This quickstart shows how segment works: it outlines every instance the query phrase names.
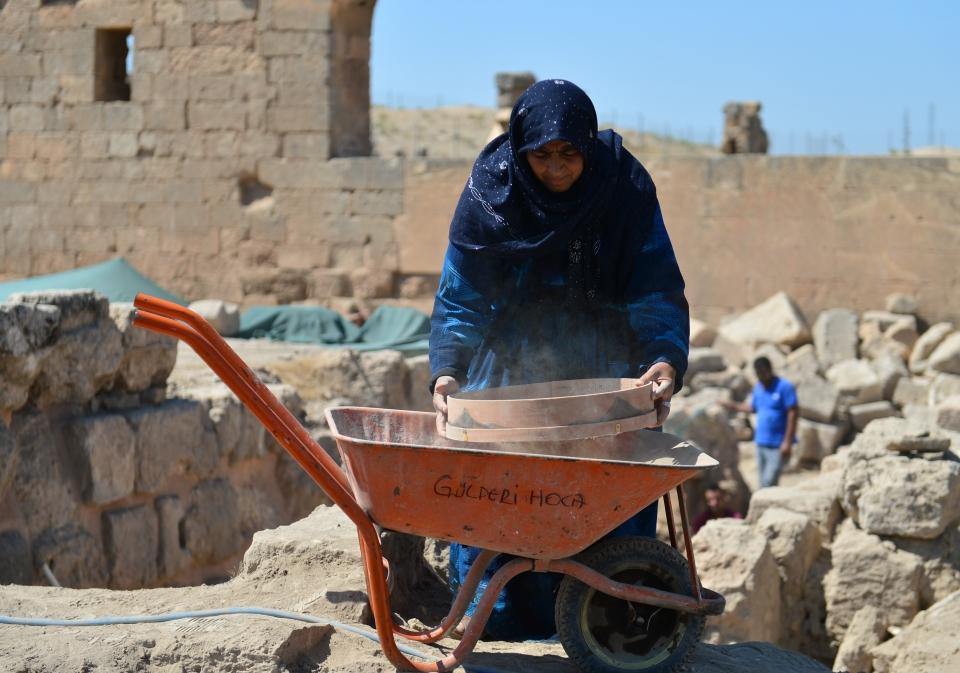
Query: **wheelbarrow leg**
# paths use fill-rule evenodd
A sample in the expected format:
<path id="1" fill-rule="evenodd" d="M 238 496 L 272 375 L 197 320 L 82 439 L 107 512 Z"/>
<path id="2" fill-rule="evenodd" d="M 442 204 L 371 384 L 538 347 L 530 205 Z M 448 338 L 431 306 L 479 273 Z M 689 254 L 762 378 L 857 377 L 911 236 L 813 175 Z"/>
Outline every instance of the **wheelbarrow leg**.
<path id="1" fill-rule="evenodd" d="M 393 627 L 394 633 L 409 640 L 425 643 L 432 643 L 444 637 L 450 630 L 456 626 L 464 615 L 486 570 L 499 553 L 483 549 L 472 565 L 457 594 L 449 612 L 437 626 L 423 631 L 413 631 L 397 625 Z"/>
<path id="2" fill-rule="evenodd" d="M 674 549 L 678 549 L 676 533 L 672 504 L 669 491 L 663 494 L 664 508 L 669 533 L 670 543 Z"/>
<path id="3" fill-rule="evenodd" d="M 694 598 L 699 602 L 701 601 L 701 595 L 691 536 L 689 529 L 688 517 L 685 502 L 682 484 L 676 487 L 679 504 L 687 561 Z"/>

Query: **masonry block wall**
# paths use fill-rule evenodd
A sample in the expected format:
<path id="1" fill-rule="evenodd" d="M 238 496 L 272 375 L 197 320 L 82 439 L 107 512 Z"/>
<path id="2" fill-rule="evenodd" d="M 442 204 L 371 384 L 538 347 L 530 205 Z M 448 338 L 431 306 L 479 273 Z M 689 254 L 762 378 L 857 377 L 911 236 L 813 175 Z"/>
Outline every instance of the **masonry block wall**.
<path id="1" fill-rule="evenodd" d="M 397 257 L 391 222 L 402 206 L 400 166 L 369 157 L 369 39 L 374 0 L 7 0 L 0 13 L 0 279 L 55 272 L 121 255 L 158 282 L 190 298 L 215 296 L 248 304 L 392 295 Z M 127 71 L 127 47 L 132 46 L 132 71 Z"/>
<path id="2" fill-rule="evenodd" d="M 918 298 L 921 317 L 929 322 L 960 320 L 960 159 L 950 158 L 858 157 L 789 157 L 740 155 L 717 158 L 681 157 L 640 157 L 655 181 L 669 232 L 687 283 L 687 294 L 693 315 L 717 324 L 723 316 L 750 308 L 781 290 L 786 291 L 811 318 L 826 308 L 848 307 L 858 311 L 881 308 L 889 292 L 908 292 Z M 470 169 L 470 162 L 430 161 L 408 163 L 404 211 L 395 221 L 403 274 L 437 273 L 441 266 L 451 215 Z"/>

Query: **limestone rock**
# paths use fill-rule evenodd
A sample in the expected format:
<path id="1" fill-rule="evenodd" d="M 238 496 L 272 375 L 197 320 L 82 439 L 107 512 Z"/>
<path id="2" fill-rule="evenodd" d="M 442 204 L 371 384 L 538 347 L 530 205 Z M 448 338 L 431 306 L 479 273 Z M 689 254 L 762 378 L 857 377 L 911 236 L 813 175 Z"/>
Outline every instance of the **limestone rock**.
<path id="1" fill-rule="evenodd" d="M 886 353 L 882 354 L 870 361 L 870 365 L 881 382 L 882 396 L 883 400 L 892 400 L 896 386 L 900 379 L 910 376 L 903 359 Z"/>
<path id="2" fill-rule="evenodd" d="M 804 610 L 804 599 L 805 579 L 821 550 L 821 538 L 818 527 L 806 515 L 775 507 L 766 510 L 753 527 L 765 536 L 771 552 L 777 564 L 781 582 L 781 636 L 778 642 L 796 648 L 804 638 L 805 615 L 798 614 Z"/>
<path id="3" fill-rule="evenodd" d="M 934 371 L 957 375 L 960 375 L 960 333 L 954 333 L 944 339 L 934 350 L 930 355 L 928 368 Z"/>
<path id="4" fill-rule="evenodd" d="M 289 574 L 297 577 L 297 582 L 303 586 L 309 585 L 317 598 L 317 613 L 352 622 L 365 622 L 370 616 L 356 530 L 355 526 L 339 508 L 320 506 L 308 516 L 289 525 L 257 532 L 244 555 L 239 576 L 250 579 L 267 579 Z"/>
<path id="5" fill-rule="evenodd" d="M 841 472 L 827 472 L 790 487 L 778 486 L 761 489 L 753 493 L 746 519 L 748 523 L 757 523 L 767 509 L 779 508 L 805 515 L 817 525 L 823 540 L 830 540 L 841 517 L 842 512 L 839 500 L 843 481 Z"/>
<path id="6" fill-rule="evenodd" d="M 839 391 L 834 385 L 818 376 L 797 381 L 796 387 L 800 417 L 816 422 L 825 423 L 832 421 L 836 413 L 840 397 Z"/>
<path id="7" fill-rule="evenodd" d="M 841 642 L 856 612 L 866 606 L 876 607 L 886 615 L 891 626 L 906 625 L 918 612 L 922 565 L 915 555 L 897 550 L 895 546 L 857 528 L 853 521 L 848 519 L 842 524 L 832 545 L 832 567 L 824 579 L 824 585 L 827 610 L 827 629 L 836 642 Z"/>
<path id="8" fill-rule="evenodd" d="M 108 577 L 106 563 L 99 540 L 75 522 L 44 531 L 35 539 L 33 548 L 35 563 L 39 566 L 46 562 L 62 586 L 74 588 L 102 587 L 106 585 Z"/>
<path id="9" fill-rule="evenodd" d="M 795 347 L 809 342 L 811 337 L 809 328 L 803 315 L 786 293 L 780 292 L 729 322 L 722 324 L 717 333 L 736 343 L 751 345 L 768 342 Z"/>
<path id="10" fill-rule="evenodd" d="M 121 334 L 123 354 L 116 376 L 117 387 L 123 390 L 139 392 L 144 391 L 153 386 L 163 386 L 176 364 L 177 352 L 177 339 L 138 327 L 133 324 L 134 308 L 132 304 L 116 303 L 110 305 L 110 315 Z"/>
<path id="11" fill-rule="evenodd" d="M 216 299 L 202 299 L 193 302 L 189 305 L 189 309 L 193 310 L 210 323 L 221 336 L 227 337 L 232 336 L 239 331 L 240 323 L 239 305 Z"/>
<path id="12" fill-rule="evenodd" d="M 838 308 L 824 311 L 819 314 L 813 326 L 813 339 L 816 350 L 817 358 L 824 368 L 828 368 L 844 360 L 856 359 L 858 354 L 858 315 L 854 312 L 847 309 Z"/>
<path id="13" fill-rule="evenodd" d="M 726 364 L 721 353 L 711 348 L 690 348 L 688 359 L 688 367 L 686 371 L 685 377 L 693 377 L 700 373 L 725 371 Z"/>
<path id="14" fill-rule="evenodd" d="M 110 587 L 117 589 L 133 589 L 152 584 L 157 578 L 158 527 L 156 514 L 153 509 L 143 505 L 138 505 L 133 507 L 103 512 L 102 519 L 104 542 L 110 573 Z"/>
<path id="15" fill-rule="evenodd" d="M 881 610 L 874 606 L 867 606 L 855 612 L 838 650 L 833 667 L 834 671 L 850 671 L 868 673 L 872 671 L 873 658 L 871 650 L 882 642 L 887 626 Z"/>
<path id="16" fill-rule="evenodd" d="M 430 392 L 431 372 L 428 354 L 425 354 L 405 359 L 409 374 L 409 382 L 410 388 L 408 396 L 410 409 L 420 411 L 433 411 L 432 396 Z"/>
<path id="17" fill-rule="evenodd" d="M 36 544 L 35 532 L 55 529 L 74 519 L 81 498 L 78 481 L 73 476 L 73 467 L 66 458 L 69 454 L 49 414 L 22 412 L 14 415 L 9 432 L 13 437 L 13 448 L 7 454 L 4 466 L 0 468 L 6 473 L 0 480 L 0 490 L 6 490 L 10 502 L 15 502 L 28 530 L 35 533 L 31 536 Z M 12 466 L 12 480 L 10 476 L 10 466 Z M 5 449 L 0 443 L 0 451 Z"/>
<path id="18" fill-rule="evenodd" d="M 880 401 L 883 397 L 883 383 L 868 363 L 862 360 L 844 360 L 832 366 L 826 373 L 827 380 L 835 386 L 841 395 L 848 396 L 854 404 Z"/>
<path id="19" fill-rule="evenodd" d="M 185 512 L 183 504 L 180 498 L 174 495 L 156 497 L 154 504 L 157 518 L 159 550 L 157 556 L 157 572 L 160 577 L 167 577 L 175 575 L 185 570 L 190 566 L 191 560 L 189 553 L 180 546 L 180 526 Z"/>
<path id="20" fill-rule="evenodd" d="M 787 354 L 786 361 L 780 374 L 789 380 L 795 383 L 813 378 L 820 375 L 821 371 L 821 363 L 819 362 L 815 347 L 811 344 L 806 344 Z"/>
<path id="21" fill-rule="evenodd" d="M 875 673 L 943 673 L 955 669 L 960 657 L 960 638 L 956 637 L 960 629 L 960 590 L 916 616 L 910 624 L 891 639 L 873 649 Z"/>
<path id="22" fill-rule="evenodd" d="M 956 591 L 960 591 L 960 523 L 950 526 L 939 538 L 928 540 L 898 537 L 890 538 L 899 550 L 917 556 L 923 564 L 921 582 L 920 604 L 921 608 L 932 605 Z"/>
<path id="23" fill-rule="evenodd" d="M 143 407 L 126 415 L 137 436 L 136 461 L 137 465 L 136 488 L 138 492 L 159 492 L 170 480 L 183 475 L 190 475 L 202 478 L 212 473 L 219 461 L 216 437 L 203 405 L 193 400 L 175 399 L 154 407 Z"/>
<path id="24" fill-rule="evenodd" d="M 886 297 L 885 302 L 886 311 L 891 313 L 898 314 L 912 315 L 916 314 L 918 307 L 917 301 L 914 296 L 902 293 L 892 293 Z"/>
<path id="25" fill-rule="evenodd" d="M 930 404 L 936 405 L 950 397 L 960 394 L 960 376 L 951 374 L 942 373 L 935 376 L 931 385 L 929 400 Z"/>
<path id="26" fill-rule="evenodd" d="M 900 343 L 907 349 L 907 354 L 912 349 L 919 337 L 916 318 L 912 316 L 905 316 L 891 325 L 884 332 L 883 337 Z"/>
<path id="27" fill-rule="evenodd" d="M 917 452 L 942 452 L 950 448 L 950 439 L 933 435 L 928 424 L 915 419 L 890 417 L 872 421 L 866 427 L 854 440 L 852 447 L 872 455 L 878 455 L 888 452 L 912 453 Z"/>
<path id="28" fill-rule="evenodd" d="M 195 563 L 204 564 L 221 561 L 240 551 L 245 543 L 240 530 L 239 509 L 236 490 L 228 481 L 222 478 L 217 478 L 201 482 L 195 487 L 190 497 L 190 503 L 181 524 L 183 545 L 191 554 Z"/>
<path id="29" fill-rule="evenodd" d="M 931 383 L 928 379 L 920 377 L 903 378 L 898 379 L 895 386 L 892 400 L 896 406 L 902 407 L 909 404 L 920 405 L 925 405 L 930 397 Z"/>
<path id="30" fill-rule="evenodd" d="M 60 321 L 60 308 L 49 304 L 2 303 L 0 307 L 0 357 L 6 356 L 21 357 L 46 345 L 54 336 Z"/>
<path id="31" fill-rule="evenodd" d="M 943 460 L 927 460 L 913 459 L 902 456 L 873 456 L 854 450 L 844 471 L 842 505 L 847 514 L 867 533 L 926 539 L 936 538 L 949 526 L 960 518 L 960 463 Z"/>
<path id="32" fill-rule="evenodd" d="M 851 406 L 849 410 L 851 423 L 858 430 L 862 430 L 873 420 L 890 417 L 894 417 L 898 415 L 896 408 L 889 402 L 885 401 L 880 401 L 856 405 Z"/>
<path id="33" fill-rule="evenodd" d="M 61 331 L 68 331 L 84 326 L 91 325 L 108 316 L 109 310 L 109 302 L 106 298 L 92 290 L 71 290 L 38 291 L 12 294 L 7 299 L 8 303 L 32 305 L 46 305 L 55 306 L 59 311 L 59 321 L 58 326 Z"/>
<path id="34" fill-rule="evenodd" d="M 91 502 L 100 504 L 123 498 L 133 493 L 136 470 L 136 439 L 128 423 L 122 415 L 108 414 L 80 418 L 69 425 L 67 431 L 75 463 L 77 465 L 85 499 Z"/>
<path id="35" fill-rule="evenodd" d="M 246 459 L 260 457 L 266 454 L 266 429 L 256 418 L 239 400 L 226 385 L 218 382 L 214 384 L 185 390 L 184 395 L 202 404 L 205 408 L 216 438 L 219 456 L 228 458 L 231 463 Z M 269 384 L 267 388 L 276 393 L 282 384 Z"/>
<path id="36" fill-rule="evenodd" d="M 9 584 L 28 584 L 32 582 L 34 573 L 32 552 L 27 541 L 18 529 L 0 531 L 0 585 Z"/>
<path id="37" fill-rule="evenodd" d="M 905 316 L 887 311 L 873 310 L 866 310 L 862 316 L 862 323 L 875 325 L 879 328 L 880 332 L 884 332 L 891 326 L 906 317 L 913 317 L 911 316 Z"/>
<path id="38" fill-rule="evenodd" d="M 707 523 L 692 540 L 702 584 L 722 594 L 726 597 L 726 609 L 723 614 L 707 621 L 705 642 L 726 642 L 752 640 L 776 641 L 780 635 L 780 578 L 776 562 L 764 536 L 741 520 L 717 519 Z"/>
<path id="39" fill-rule="evenodd" d="M 944 339 L 954 331 L 951 323 L 943 322 L 932 325 L 917 340 L 910 355 L 909 366 L 912 373 L 920 374 L 925 371 L 929 363 L 929 357 Z"/>
<path id="40" fill-rule="evenodd" d="M 729 390 L 734 399 L 743 400 L 751 393 L 752 385 L 739 369 L 733 367 L 729 367 L 723 371 L 711 372 L 701 372 L 692 377 L 686 377 L 685 386 L 692 392 L 697 392 L 706 388 L 720 388 Z"/>
<path id="41" fill-rule="evenodd" d="M 711 347 L 721 353 L 726 363 L 734 367 L 743 367 L 747 361 L 747 357 L 749 353 L 749 347 L 724 336 L 723 331 L 718 331 L 717 335 Z"/>
<path id="42" fill-rule="evenodd" d="M 948 398 L 939 404 L 936 409 L 936 422 L 939 427 L 952 432 L 960 432 L 960 395 L 956 395 Z"/>
<path id="43" fill-rule="evenodd" d="M 800 417 L 797 427 L 797 443 L 794 448 L 791 458 L 793 463 L 812 463 L 819 464 L 823 458 L 833 453 L 839 445 L 847 429 L 844 425 L 832 423 L 818 423 Z"/>
<path id="44" fill-rule="evenodd" d="M 717 334 L 716 330 L 708 324 L 694 318 L 690 318 L 690 335 L 689 342 L 691 348 L 704 348 L 712 346 Z"/>

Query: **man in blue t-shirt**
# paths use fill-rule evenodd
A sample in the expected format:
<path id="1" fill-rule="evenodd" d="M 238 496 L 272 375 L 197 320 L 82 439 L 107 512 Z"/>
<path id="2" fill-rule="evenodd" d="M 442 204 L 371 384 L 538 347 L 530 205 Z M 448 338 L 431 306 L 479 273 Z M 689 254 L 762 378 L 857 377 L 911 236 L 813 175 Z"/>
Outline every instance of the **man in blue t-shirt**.
<path id="1" fill-rule="evenodd" d="M 754 439 L 757 449 L 757 460 L 761 488 L 777 485 L 784 461 L 789 459 L 796 432 L 798 413 L 797 395 L 794 386 L 788 381 L 774 374 L 770 359 L 760 356 L 754 362 L 754 369 L 758 380 L 753 389 L 750 403 L 724 402 L 723 406 L 728 409 L 746 412 L 756 412 L 757 416 Z"/>

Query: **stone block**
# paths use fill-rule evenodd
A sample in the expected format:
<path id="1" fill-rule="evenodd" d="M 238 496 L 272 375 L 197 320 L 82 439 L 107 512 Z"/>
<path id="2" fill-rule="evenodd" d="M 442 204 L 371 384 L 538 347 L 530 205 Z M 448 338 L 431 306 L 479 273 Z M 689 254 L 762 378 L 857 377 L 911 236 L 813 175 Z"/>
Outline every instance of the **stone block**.
<path id="1" fill-rule="evenodd" d="M 327 159 L 330 155 L 330 139 L 328 133 L 305 133 L 293 132 L 284 134 L 283 138 L 282 153 L 284 157 L 299 159 Z"/>
<path id="2" fill-rule="evenodd" d="M 432 395 L 430 390 L 431 376 L 431 370 L 428 355 L 415 356 L 407 359 L 406 364 L 409 371 L 410 390 L 409 394 L 410 404 L 410 409 L 418 411 L 433 411 Z"/>
<path id="3" fill-rule="evenodd" d="M 180 498 L 174 495 L 156 497 L 154 504 L 158 525 L 158 538 L 159 548 L 157 558 L 157 564 L 158 576 L 162 578 L 173 576 L 191 567 L 191 559 L 189 553 L 180 546 L 180 527 L 184 514 L 184 507 Z"/>
<path id="4" fill-rule="evenodd" d="M 758 522 L 766 510 L 775 507 L 803 514 L 817 524 L 824 541 L 832 539 L 834 531 L 843 514 L 839 501 L 842 483 L 842 474 L 834 471 L 825 473 L 792 487 L 778 486 L 761 489 L 752 494 L 746 519 L 750 523 Z"/>
<path id="5" fill-rule="evenodd" d="M 885 614 L 891 625 L 904 626 L 917 614 L 919 607 L 918 601 L 922 566 L 915 555 L 899 551 L 891 544 L 883 542 L 880 538 L 858 529 L 850 519 L 841 526 L 832 546 L 832 567 L 825 578 L 824 585 L 827 610 L 827 629 L 836 642 L 841 642 L 856 613 L 865 606 L 873 606 Z"/>
<path id="6" fill-rule="evenodd" d="M 929 357 L 929 369 L 935 372 L 939 372 L 956 375 L 960 375 L 960 333 L 955 333 L 947 336 L 938 344 Z"/>
<path id="7" fill-rule="evenodd" d="M 313 269 L 309 274 L 307 281 L 307 288 L 308 297 L 314 299 L 326 299 L 336 296 L 346 296 L 349 292 L 349 279 L 346 273 L 328 269 Z"/>
<path id="8" fill-rule="evenodd" d="M 19 530 L 12 529 L 0 532 L 0 585 L 9 584 L 17 584 L 26 585 L 32 583 L 34 574 L 33 555 L 27 540 Z"/>
<path id="9" fill-rule="evenodd" d="M 329 116 L 329 109 L 325 106 L 310 105 L 286 106 L 271 105 L 267 109 L 267 131 L 286 133 L 291 132 L 316 132 L 329 130 L 330 125 Z"/>
<path id="10" fill-rule="evenodd" d="M 695 377 L 698 373 L 717 372 L 726 370 L 726 364 L 721 353 L 711 348 L 693 347 L 689 349 L 688 366 L 686 373 L 687 378 Z"/>
<path id="11" fill-rule="evenodd" d="M 158 101 L 144 105 L 144 127 L 149 130 L 168 131 L 179 131 L 186 128 L 185 104 L 180 101 Z"/>
<path id="12" fill-rule="evenodd" d="M 909 405 L 926 405 L 930 395 L 931 384 L 930 380 L 920 377 L 903 377 L 898 380 L 894 389 L 893 398 L 893 403 L 899 407 Z"/>
<path id="13" fill-rule="evenodd" d="M 258 71 L 263 69 L 263 59 L 253 51 L 233 46 L 221 45 L 174 48 L 169 50 L 169 65 L 167 71 L 172 74 L 226 74 Z"/>
<path id="14" fill-rule="evenodd" d="M 163 35 L 164 31 L 163 26 L 144 22 L 136 22 L 133 27 L 132 31 L 136 46 L 142 49 L 157 49 L 163 46 Z"/>
<path id="15" fill-rule="evenodd" d="M 156 493 L 172 480 L 186 476 L 201 478 L 208 476 L 214 471 L 219 461 L 219 453 L 215 435 L 202 405 L 195 401 L 176 399 L 154 407 L 139 409 L 126 415 L 137 434 L 137 466 L 136 491 L 146 493 Z"/>
<path id="16" fill-rule="evenodd" d="M 324 54 L 328 53 L 330 38 L 328 33 L 317 31 L 308 31 L 300 32 L 265 30 L 260 32 L 257 37 L 258 43 L 258 52 L 267 57 L 314 54 Z"/>
<path id="17" fill-rule="evenodd" d="M 919 337 L 917 329 L 917 322 L 915 316 L 906 316 L 891 325 L 884 331 L 883 336 L 887 339 L 903 344 L 908 353 L 912 349 Z"/>
<path id="18" fill-rule="evenodd" d="M 890 417 L 872 421 L 866 427 L 854 440 L 851 448 L 861 450 L 869 455 L 881 455 L 887 452 L 914 453 L 941 453 L 950 447 L 950 439 L 936 436 L 931 433 L 931 419 L 901 418 Z"/>
<path id="19" fill-rule="evenodd" d="M 960 433 L 960 395 L 956 395 L 947 398 L 936 407 L 936 422 L 939 427 L 951 432 Z"/>
<path id="20" fill-rule="evenodd" d="M 292 269 L 279 269 L 269 270 L 265 269 L 259 271 L 251 272 L 241 277 L 243 291 L 244 295 L 273 295 L 278 303 L 289 303 L 305 299 L 307 295 L 307 284 L 305 272 Z"/>
<path id="21" fill-rule="evenodd" d="M 266 17 L 271 27 L 279 30 L 302 31 L 330 31 L 330 5 L 326 2 L 316 2 L 312 0 L 273 0 L 271 8 Z"/>
<path id="22" fill-rule="evenodd" d="M 897 456 L 875 456 L 860 450 L 852 450 L 843 474 L 843 492 L 842 503 L 845 511 L 858 526 L 866 533 L 924 539 L 935 539 L 960 518 L 960 463 L 943 460 L 926 460 Z"/>
<path id="23" fill-rule="evenodd" d="M 164 27 L 164 46 L 169 49 L 175 48 L 190 47 L 195 43 L 194 36 L 194 26 L 185 23 L 183 24 L 170 24 Z"/>
<path id="24" fill-rule="evenodd" d="M 350 278 L 353 296 L 363 299 L 394 296 L 395 276 L 393 271 L 383 269 L 361 268 L 350 272 Z"/>
<path id="25" fill-rule="evenodd" d="M 840 394 L 848 397 L 856 404 L 878 401 L 883 400 L 883 383 L 869 364 L 862 360 L 846 360 L 838 363 L 829 368 L 826 374 L 827 379 L 836 387 Z"/>
<path id="26" fill-rule="evenodd" d="M 252 22 L 227 24 L 221 23 L 197 24 L 193 25 L 193 38 L 196 45 L 225 45 L 253 49 L 255 27 Z"/>
<path id="27" fill-rule="evenodd" d="M 716 336 L 716 329 L 704 322 L 691 317 L 690 322 L 690 347 L 711 347 Z"/>
<path id="28" fill-rule="evenodd" d="M 960 641 L 955 637 L 960 623 L 960 592 L 956 592 L 917 615 L 906 628 L 899 631 L 896 636 L 871 650 L 873 657 L 873 670 L 879 673 L 904 673 L 949 671 L 960 658 Z"/>
<path id="29" fill-rule="evenodd" d="M 955 395 L 960 395 L 960 376 L 951 374 L 937 374 L 934 378 L 931 384 L 929 403 L 935 405 L 946 399 Z"/>
<path id="30" fill-rule="evenodd" d="M 36 132 L 43 131 L 45 127 L 45 108 L 35 105 L 14 105 L 9 109 L 8 118 L 8 124 L 10 132 Z"/>
<path id="31" fill-rule="evenodd" d="M 833 419 L 836 412 L 839 400 L 839 392 L 834 385 L 818 376 L 800 380 L 796 384 L 799 410 L 801 417 L 821 423 L 828 423 Z"/>
<path id="32" fill-rule="evenodd" d="M 108 137 L 108 144 L 107 153 L 109 157 L 120 158 L 132 158 L 136 157 L 139 151 L 139 142 L 137 133 L 129 132 L 123 133 L 110 133 Z"/>
<path id="33" fill-rule="evenodd" d="M 826 369 L 839 362 L 850 359 L 856 359 L 858 354 L 858 317 L 856 313 L 847 309 L 828 309 L 819 314 L 813 328 L 813 337 L 818 360 L 822 365 Z"/>
<path id="34" fill-rule="evenodd" d="M 877 419 L 891 417 L 895 417 L 899 415 L 895 407 L 889 401 L 880 401 L 850 406 L 849 410 L 850 420 L 857 431 L 861 431 L 871 422 Z"/>
<path id="35" fill-rule="evenodd" d="M 143 391 L 153 386 L 163 385 L 175 366 L 177 354 L 177 341 L 173 338 L 136 327 L 133 323 L 134 314 L 133 304 L 115 303 L 110 305 L 110 315 L 121 334 L 124 353 L 115 381 L 115 386 L 122 390 L 137 392 Z"/>
<path id="36" fill-rule="evenodd" d="M 157 578 L 157 556 L 159 541 L 157 515 L 153 509 L 143 504 L 132 507 L 108 511 L 102 514 L 104 543 L 110 574 L 110 587 L 116 589 L 136 589 L 153 584 Z"/>
<path id="37" fill-rule="evenodd" d="M 910 354 L 909 367 L 912 373 L 921 374 L 926 370 L 930 356 L 941 342 L 954 331 L 952 323 L 942 322 L 931 326 L 919 337 Z"/>
<path id="38" fill-rule="evenodd" d="M 245 126 L 245 115 L 243 109 L 235 104 L 225 104 L 190 101 L 187 106 L 188 116 L 188 123 L 190 128 L 204 130 L 243 130 Z"/>
<path id="39" fill-rule="evenodd" d="M 228 337 L 236 333 L 239 329 L 240 321 L 239 308 L 237 304 L 214 299 L 205 299 L 192 302 L 188 307 L 209 322 L 220 335 Z"/>
<path id="40" fill-rule="evenodd" d="M 863 311 L 862 322 L 867 324 L 872 323 L 878 327 L 880 332 L 884 332 L 891 326 L 907 316 L 886 311 L 873 310 Z"/>
<path id="41" fill-rule="evenodd" d="M 239 524 L 239 507 L 237 493 L 228 480 L 219 478 L 200 482 L 193 490 L 190 496 L 189 506 L 181 524 L 182 537 L 185 549 L 191 554 L 194 563 L 203 565 L 215 563 L 226 559 L 242 550 L 245 543 Z"/>
<path id="42" fill-rule="evenodd" d="M 873 657 L 871 650 L 882 642 L 887 632 L 886 620 L 880 610 L 874 606 L 866 606 L 855 613 L 839 647 L 833 666 L 834 671 L 871 671 L 873 667 Z"/>
<path id="43" fill-rule="evenodd" d="M 189 80 L 189 95 L 191 100 L 200 101 L 233 101 L 233 78 L 228 75 L 190 75 Z"/>
<path id="44" fill-rule="evenodd" d="M 135 457 L 136 439 L 129 425 L 122 416 L 110 414 L 84 417 L 71 422 L 67 427 L 69 448 L 78 467 L 84 498 L 89 502 L 103 504 L 126 497 L 133 492 L 136 466 Z"/>
<path id="45" fill-rule="evenodd" d="M 100 541 L 88 531 L 76 523 L 72 522 L 45 530 L 35 538 L 33 551 L 35 564 L 40 567 L 44 562 L 48 565 L 62 586 L 76 589 L 106 586 L 109 576 L 106 562 Z"/>
<path id="46" fill-rule="evenodd" d="M 705 642 L 720 643 L 753 640 L 775 641 L 781 636 L 780 611 L 780 579 L 778 568 L 764 535 L 741 521 L 730 519 L 717 519 L 707 523 L 692 540 L 702 583 L 723 594 L 727 601 L 727 608 L 721 616 L 710 619 L 704 637 Z"/>
<path id="47" fill-rule="evenodd" d="M 883 354 L 870 361 L 870 365 L 881 382 L 882 394 L 884 400 L 892 400 L 898 381 L 905 377 L 909 377 L 909 372 L 904 360 L 897 356 L 887 354 Z"/>
<path id="48" fill-rule="evenodd" d="M 143 131 L 145 120 L 143 106 L 129 102 L 112 102 L 103 104 L 103 117 L 104 131 Z"/>
<path id="49" fill-rule="evenodd" d="M 846 430 L 844 425 L 832 423 L 819 423 L 802 418 L 798 420 L 797 433 L 797 443 L 794 448 L 792 458 L 794 463 L 810 463 L 819 464 L 823 458 L 833 453 L 841 442 Z"/>
<path id="50" fill-rule="evenodd" d="M 350 213 L 360 215 L 381 215 L 394 216 L 403 212 L 403 192 L 399 190 L 383 190 L 377 191 L 359 190 L 352 193 Z"/>
<path id="51" fill-rule="evenodd" d="M 789 353 L 780 373 L 792 382 L 796 382 L 810 379 L 821 375 L 821 366 L 816 354 L 815 347 L 811 344 L 806 344 Z"/>
<path id="52" fill-rule="evenodd" d="M 224 23 L 241 22 L 249 22 L 256 18 L 257 10 L 257 4 L 242 0 L 216 0 L 216 10 L 217 20 Z M 253 26 L 251 22 L 249 25 L 252 30 Z"/>

